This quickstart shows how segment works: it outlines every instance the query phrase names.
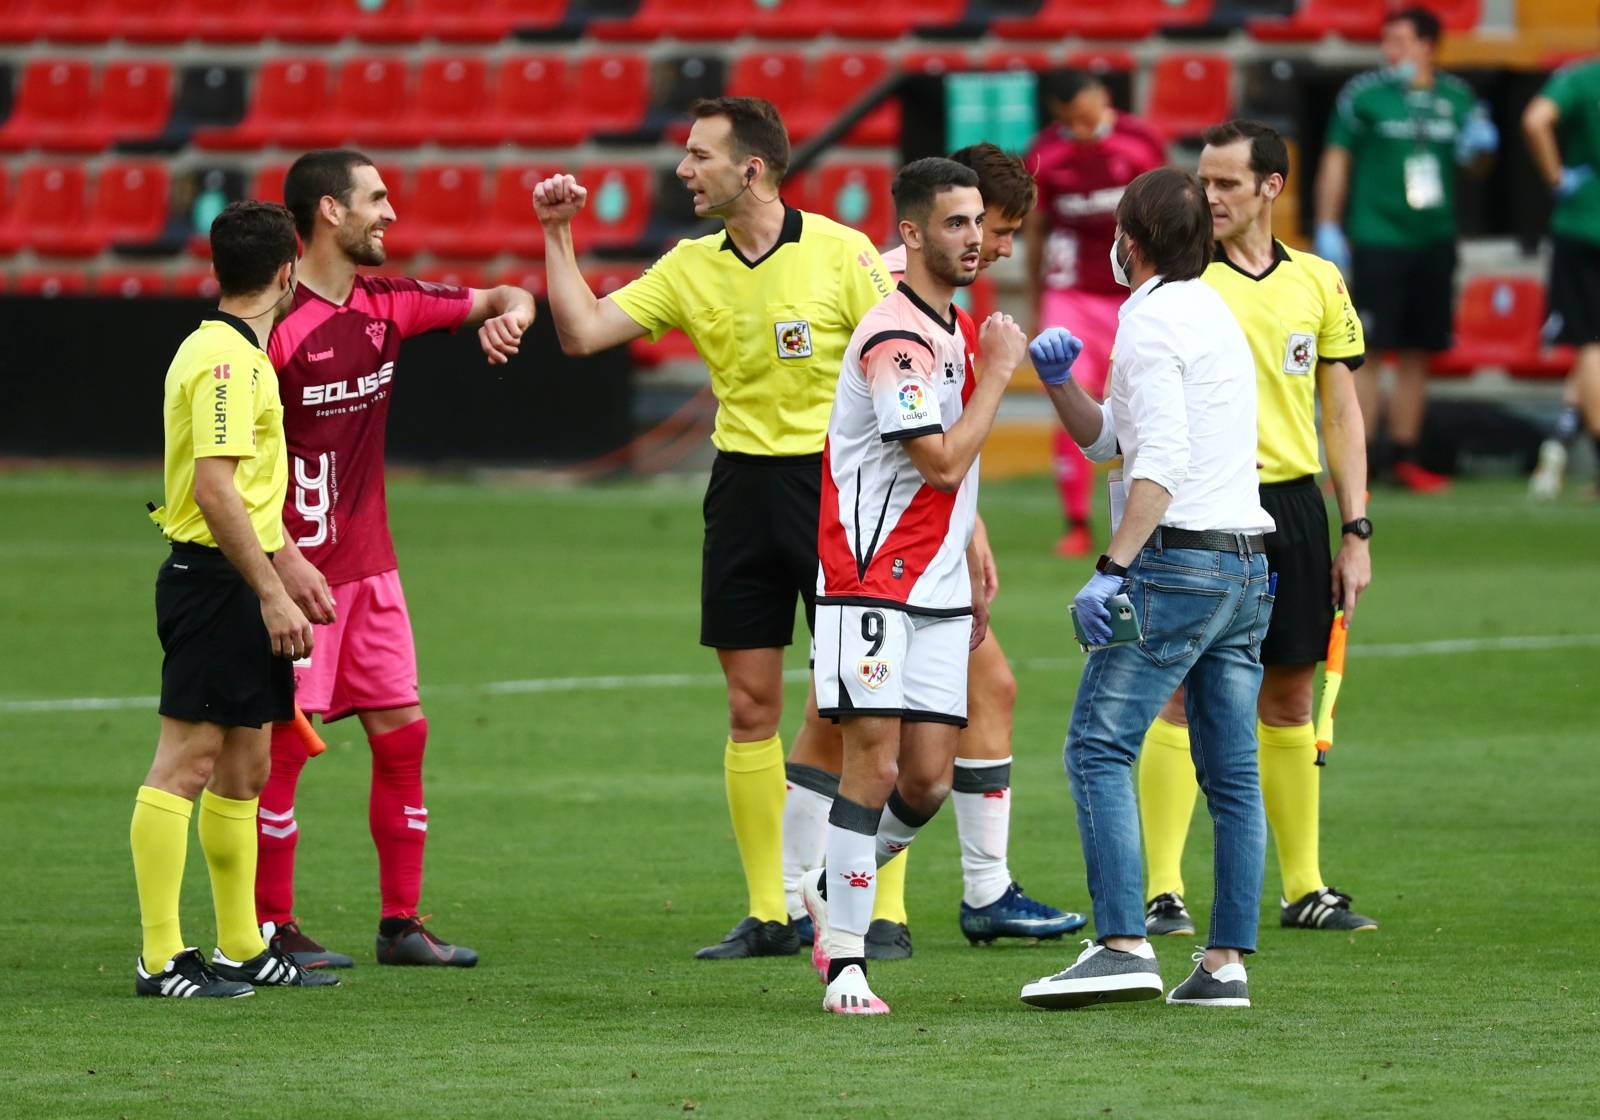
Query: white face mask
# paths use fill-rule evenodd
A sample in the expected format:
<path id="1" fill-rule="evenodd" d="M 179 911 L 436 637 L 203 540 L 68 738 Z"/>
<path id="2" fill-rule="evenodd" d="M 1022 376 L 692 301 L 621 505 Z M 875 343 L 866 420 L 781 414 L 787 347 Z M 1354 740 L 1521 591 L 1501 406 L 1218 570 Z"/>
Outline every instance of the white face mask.
<path id="1" fill-rule="evenodd" d="M 1118 256 L 1118 245 L 1122 237 L 1118 236 L 1112 243 L 1109 256 L 1113 279 L 1120 285 L 1126 288 L 1131 288 L 1131 282 L 1126 270 L 1126 263 Z M 1128 257 L 1131 261 L 1131 251 Z"/>

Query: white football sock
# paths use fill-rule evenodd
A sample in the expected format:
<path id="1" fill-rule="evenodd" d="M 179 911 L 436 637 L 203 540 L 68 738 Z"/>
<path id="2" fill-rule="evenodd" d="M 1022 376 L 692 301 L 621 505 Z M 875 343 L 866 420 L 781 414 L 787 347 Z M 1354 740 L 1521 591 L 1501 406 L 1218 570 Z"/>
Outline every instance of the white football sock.
<path id="1" fill-rule="evenodd" d="M 786 905 L 791 920 L 805 916 L 805 908 L 799 892 L 800 880 L 804 874 L 822 864 L 828 813 L 837 789 L 838 777 L 818 768 L 789 762 L 786 766 L 786 794 L 782 826 L 782 871 Z"/>
<path id="2" fill-rule="evenodd" d="M 954 802 L 964 881 L 964 903 L 975 908 L 990 905 L 1000 898 L 1012 882 L 1007 860 L 1011 809 L 1010 780 L 1011 760 L 971 760 L 956 758 L 952 797 Z"/>
<path id="3" fill-rule="evenodd" d="M 832 960 L 865 958 L 864 938 L 869 926 L 875 901 L 877 874 L 874 856 L 875 840 L 873 829 L 881 813 L 838 796 L 834 801 L 826 831 L 825 881 L 826 885 L 828 935 L 823 948 Z"/>
<path id="4" fill-rule="evenodd" d="M 876 837 L 876 862 L 880 867 L 908 848 L 920 830 L 932 817 L 923 817 L 914 810 L 900 797 L 898 790 L 893 790 L 882 813 Z"/>

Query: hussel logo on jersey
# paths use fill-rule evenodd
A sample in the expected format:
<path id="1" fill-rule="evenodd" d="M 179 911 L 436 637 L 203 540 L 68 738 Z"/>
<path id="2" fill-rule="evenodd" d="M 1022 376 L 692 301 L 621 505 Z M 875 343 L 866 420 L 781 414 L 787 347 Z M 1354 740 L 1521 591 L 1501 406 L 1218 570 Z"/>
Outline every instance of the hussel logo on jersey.
<path id="1" fill-rule="evenodd" d="M 375 321 L 368 323 L 365 329 L 367 335 L 375 348 L 381 352 L 387 329 L 387 323 L 382 321 Z"/>
<path id="2" fill-rule="evenodd" d="M 876 690 L 888 681 L 891 674 L 891 666 L 887 659 L 880 658 L 863 658 L 858 661 L 856 668 L 858 679 L 869 689 Z"/>
<path id="3" fill-rule="evenodd" d="M 1286 345 L 1284 364 L 1284 372 L 1292 374 L 1308 374 L 1315 363 L 1316 354 L 1315 337 L 1309 333 L 1292 332 Z"/>
<path id="4" fill-rule="evenodd" d="M 902 426 L 907 426 L 927 420 L 930 414 L 925 407 L 925 396 L 923 388 L 916 383 L 910 381 L 901 384 L 898 390 L 898 400 L 900 405 Z"/>
<path id="5" fill-rule="evenodd" d="M 809 322 L 804 320 L 796 321 L 779 321 L 774 324 L 778 357 L 785 359 L 790 359 L 810 357 L 813 353 Z"/>
<path id="6" fill-rule="evenodd" d="M 303 387 L 302 405 L 319 405 L 372 395 L 392 380 L 393 362 L 386 362 L 375 372 L 351 381 L 332 382 L 320 385 L 307 385 Z"/>

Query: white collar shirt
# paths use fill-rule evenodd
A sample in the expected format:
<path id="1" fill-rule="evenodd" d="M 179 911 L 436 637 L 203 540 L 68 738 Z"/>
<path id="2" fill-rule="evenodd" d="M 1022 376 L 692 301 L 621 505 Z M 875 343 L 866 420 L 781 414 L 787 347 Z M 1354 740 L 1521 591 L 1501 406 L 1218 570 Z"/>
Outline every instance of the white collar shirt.
<path id="1" fill-rule="evenodd" d="M 1120 453 L 1124 459 L 1123 486 L 1143 477 L 1163 487 L 1173 498 L 1160 524 L 1174 528 L 1255 533 L 1272 532 L 1275 523 L 1260 503 L 1256 456 L 1257 428 L 1255 364 L 1246 337 L 1230 309 L 1216 290 L 1199 279 L 1169 282 L 1155 276 L 1133 292 L 1120 308 L 1100 436 L 1084 450 L 1093 461 L 1106 461 Z"/>

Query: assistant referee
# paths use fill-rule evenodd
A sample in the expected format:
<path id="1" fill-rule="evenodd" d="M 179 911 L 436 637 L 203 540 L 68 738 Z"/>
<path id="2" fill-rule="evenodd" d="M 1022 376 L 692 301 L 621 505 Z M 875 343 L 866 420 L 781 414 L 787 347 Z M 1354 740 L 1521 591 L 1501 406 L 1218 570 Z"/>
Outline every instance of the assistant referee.
<path id="1" fill-rule="evenodd" d="M 791 152 L 785 126 L 772 104 L 759 98 L 727 97 L 697 101 L 678 177 L 692 194 L 696 215 L 721 219 L 724 231 L 680 242 L 639 278 L 606 298 L 596 299 L 577 267 L 570 228 L 588 193 L 570 174 L 538 183 L 533 202 L 546 236 L 548 285 L 552 317 L 565 353 L 582 355 L 677 328 L 688 334 L 708 367 L 718 406 L 712 441 L 718 451 L 705 498 L 700 642 L 717 650 L 728 688 L 729 732 L 724 751 L 726 791 L 749 894 L 749 912 L 721 941 L 695 954 L 706 960 L 798 953 L 800 939 L 785 904 L 780 861 L 785 772 L 781 737 L 783 648 L 792 643 L 795 603 L 803 599 L 809 624 L 813 616 L 823 445 L 843 355 L 857 321 L 892 290 L 888 272 L 866 236 L 819 215 L 792 209 L 779 196 Z M 800 735 L 837 737 L 837 729 L 817 717 L 812 697 Z"/>
<path id="2" fill-rule="evenodd" d="M 1373 526 L 1365 515 L 1366 466 L 1362 418 L 1352 374 L 1364 362 L 1364 333 L 1337 266 L 1315 255 L 1289 250 L 1272 236 L 1272 204 L 1284 188 L 1289 168 L 1287 148 L 1278 132 L 1255 121 L 1235 120 L 1205 130 L 1198 174 L 1207 192 L 1217 244 L 1204 280 L 1218 290 L 1243 328 L 1256 366 L 1261 503 L 1277 526 L 1264 540 L 1269 569 L 1277 576 L 1276 600 L 1259 655 L 1265 669 L 1257 704 L 1260 782 L 1267 815 L 1276 843 L 1283 883 L 1282 926 L 1334 930 L 1376 929 L 1376 922 L 1350 910 L 1350 898 L 1326 885 L 1319 864 L 1319 783 L 1312 712 L 1315 665 L 1324 658 L 1336 603 L 1343 607 L 1347 624 L 1371 575 L 1369 544 Z M 1195 929 L 1183 903 L 1180 863 L 1197 789 L 1181 689 L 1147 732 L 1140 765 L 1141 819 L 1149 868 L 1146 927 L 1150 935 L 1192 935 Z M 1339 554 L 1330 556 L 1328 515 L 1316 477 L 1320 469 L 1316 412 L 1320 403 L 1329 469 L 1342 521 Z"/>
<path id="3" fill-rule="evenodd" d="M 270 723 L 293 718 L 292 659 L 310 654 L 313 630 L 273 569 L 270 555 L 282 547 L 287 458 L 277 377 L 265 350 L 272 326 L 289 308 L 297 246 L 291 216 L 282 206 L 244 201 L 225 207 L 210 229 L 212 260 L 223 298 L 181 345 L 165 376 L 165 504 L 152 514 L 172 546 L 156 577 L 157 632 L 163 649 L 159 741 L 154 761 L 136 797 L 130 837 L 143 929 L 143 950 L 135 969 L 137 995 L 175 998 L 249 996 L 255 986 L 332 986 L 338 978 L 301 971 L 277 941 L 264 945 L 254 917 L 257 799 L 268 772 Z M 209 962 L 184 943 L 179 924 L 179 902 L 194 798 L 200 797 L 199 837 L 209 870 L 217 922 L 217 948 Z"/>

